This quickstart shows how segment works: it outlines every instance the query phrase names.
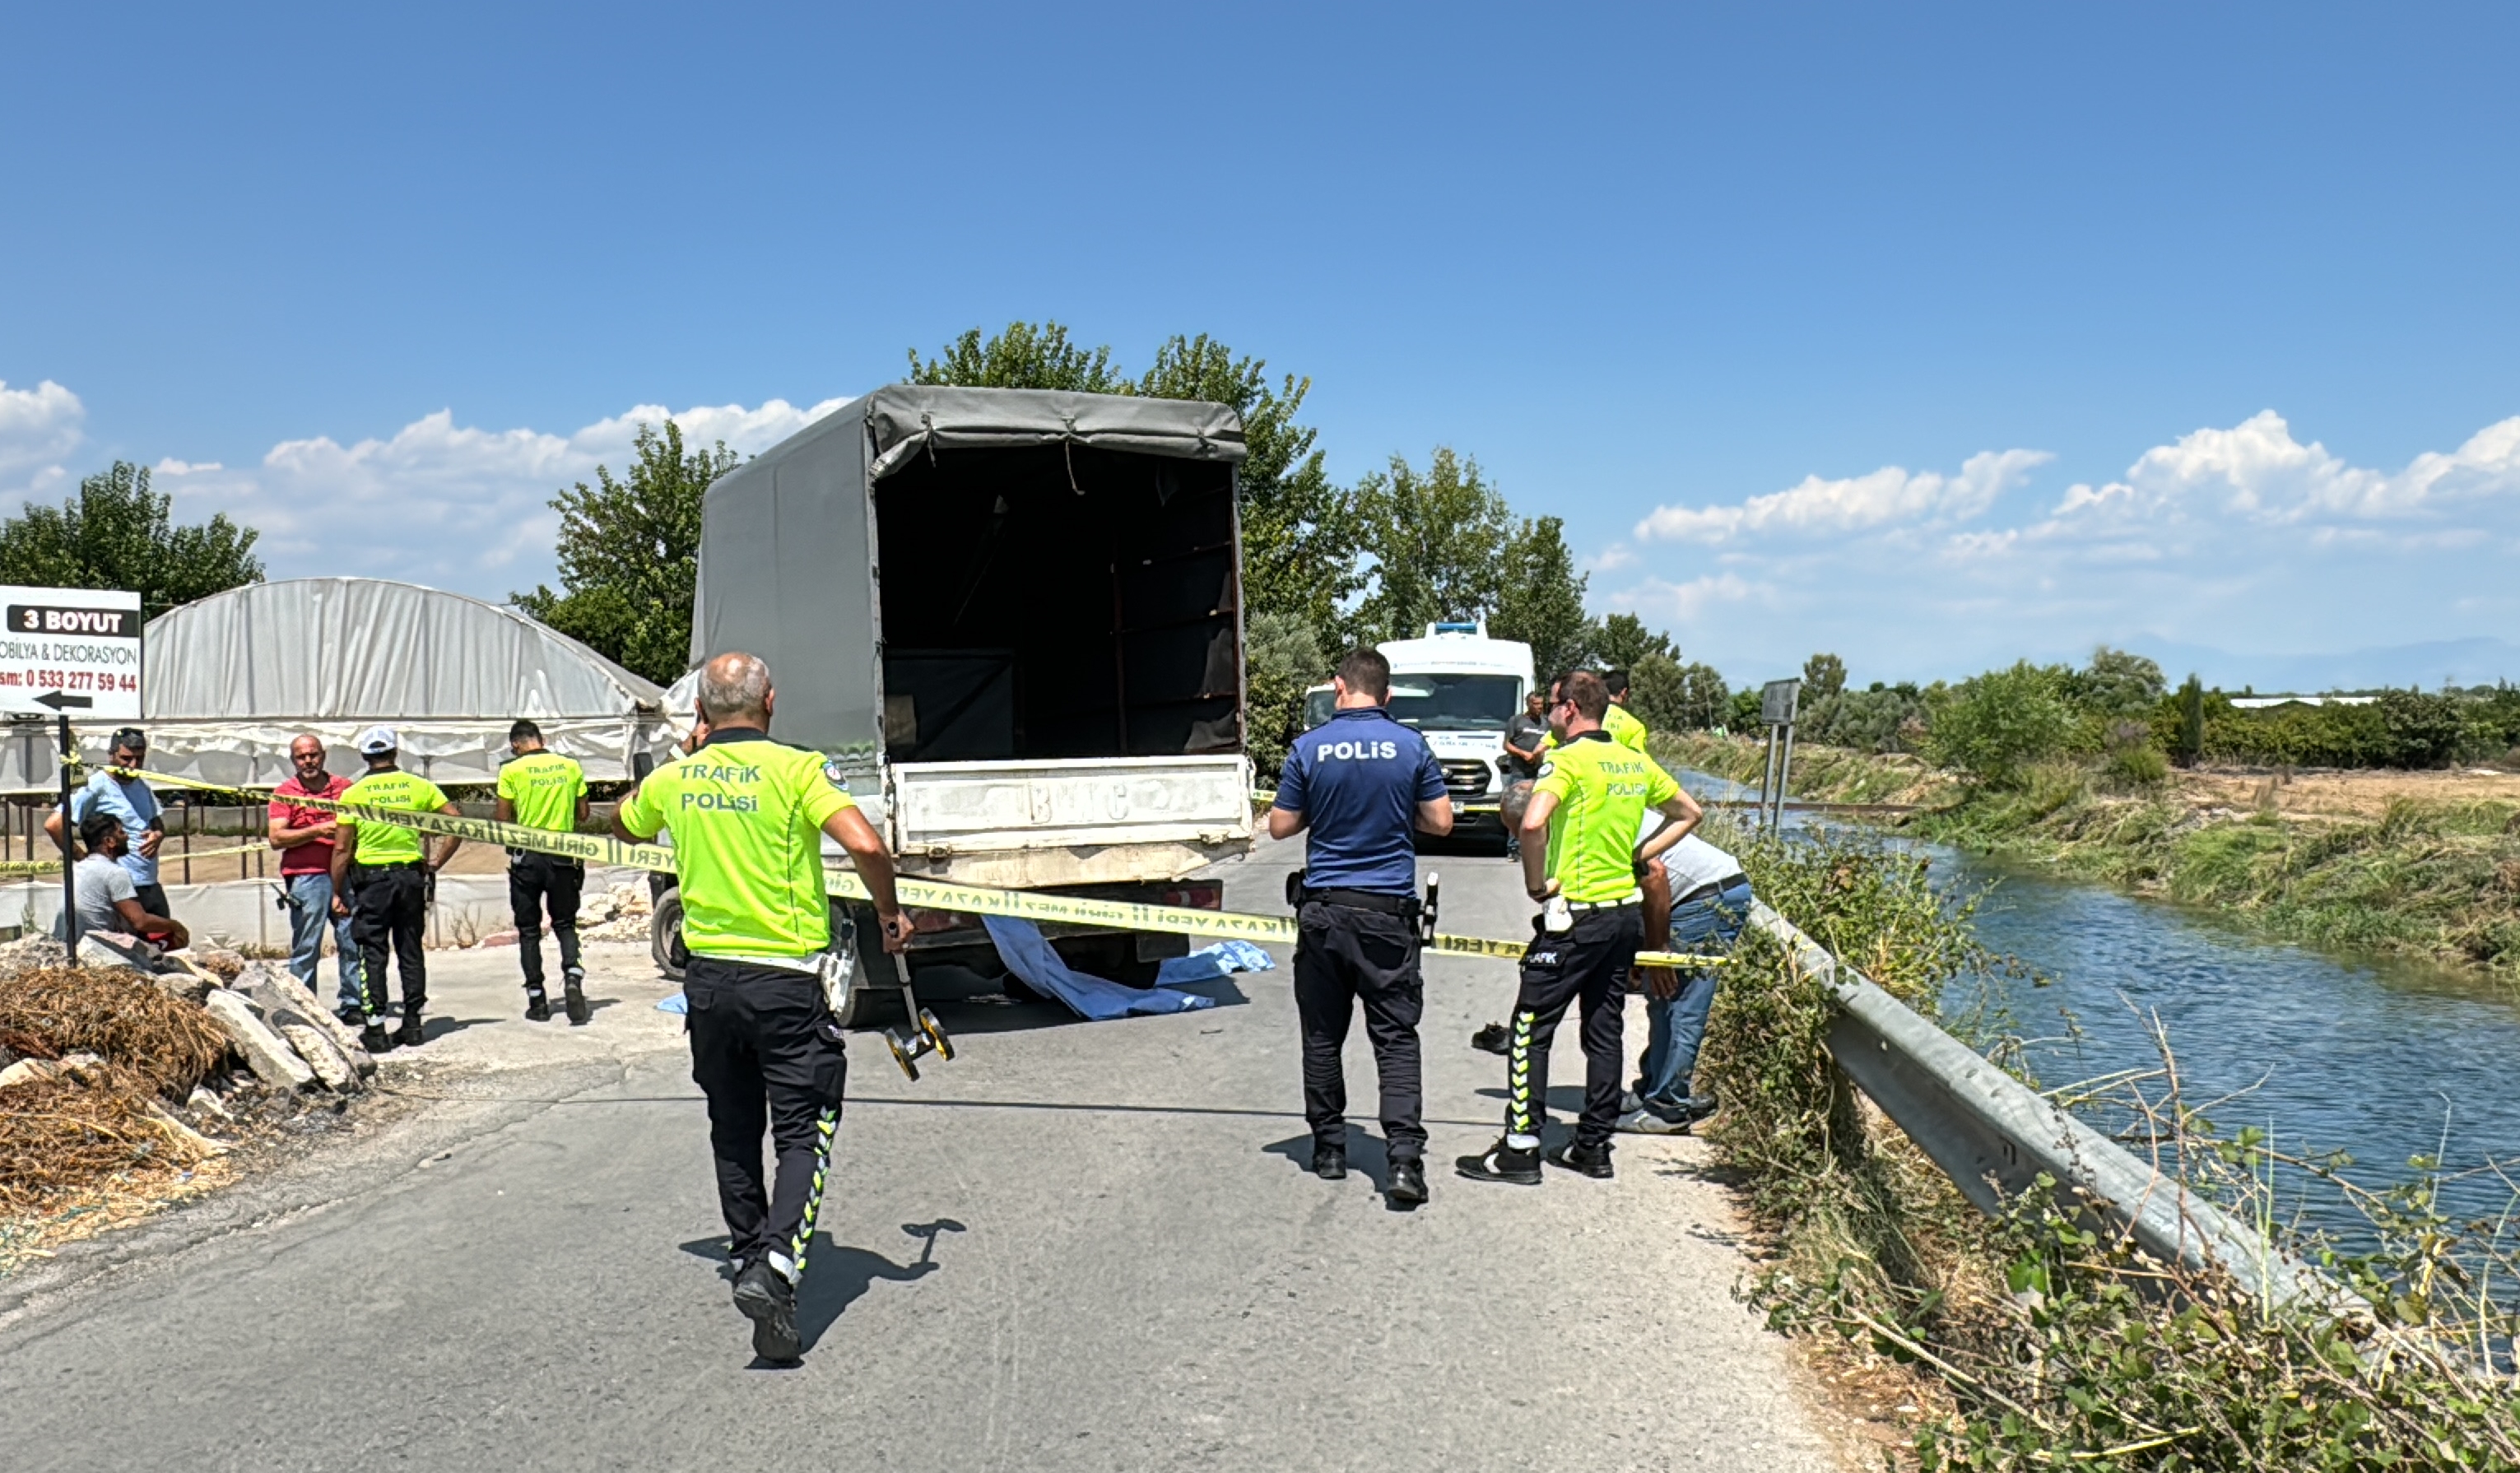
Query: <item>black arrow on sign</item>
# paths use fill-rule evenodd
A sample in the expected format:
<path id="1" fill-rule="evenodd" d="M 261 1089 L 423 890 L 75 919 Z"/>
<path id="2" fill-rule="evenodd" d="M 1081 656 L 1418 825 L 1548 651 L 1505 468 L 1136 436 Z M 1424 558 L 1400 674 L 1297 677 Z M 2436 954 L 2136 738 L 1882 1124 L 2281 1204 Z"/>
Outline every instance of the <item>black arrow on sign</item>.
<path id="1" fill-rule="evenodd" d="M 91 697 L 71 695 L 56 691 L 32 697 L 34 703 L 49 707 L 59 712 L 71 708 L 87 709 L 92 708 L 94 703 Z"/>

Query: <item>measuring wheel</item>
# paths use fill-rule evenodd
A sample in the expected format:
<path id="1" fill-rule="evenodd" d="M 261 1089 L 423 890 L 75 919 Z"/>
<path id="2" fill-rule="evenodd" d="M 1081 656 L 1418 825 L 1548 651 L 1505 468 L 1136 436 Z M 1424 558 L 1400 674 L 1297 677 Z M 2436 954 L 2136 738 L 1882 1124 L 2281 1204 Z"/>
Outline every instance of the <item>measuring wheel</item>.
<path id="1" fill-rule="evenodd" d="M 915 1040 L 906 1037 L 900 1028 L 887 1028 L 883 1035 L 894 1059 L 909 1080 L 917 1082 L 921 1074 L 914 1060 L 929 1047 L 923 1038 Z"/>
<path id="2" fill-rule="evenodd" d="M 941 1059 L 951 1061 L 955 1056 L 955 1050 L 951 1041 L 940 1023 L 931 1010 L 923 1006 L 917 1008 L 916 1019 L 921 1031 Z"/>

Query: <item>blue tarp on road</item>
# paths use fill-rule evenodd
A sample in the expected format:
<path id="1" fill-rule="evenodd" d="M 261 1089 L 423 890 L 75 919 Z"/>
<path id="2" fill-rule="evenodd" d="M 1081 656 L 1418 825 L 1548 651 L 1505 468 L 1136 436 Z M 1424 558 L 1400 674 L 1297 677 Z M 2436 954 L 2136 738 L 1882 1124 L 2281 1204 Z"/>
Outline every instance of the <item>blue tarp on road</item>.
<path id="1" fill-rule="evenodd" d="M 1214 1006 L 1214 999 L 1159 986 L 1142 990 L 1074 971 L 1059 958 L 1032 921 L 990 915 L 981 917 L 1000 956 L 1010 970 L 1034 990 L 1058 999 L 1086 1020 L 1102 1020 L 1133 1014 L 1163 1014 Z"/>
<path id="2" fill-rule="evenodd" d="M 1254 972 L 1274 969 L 1274 959 L 1256 944 L 1238 938 L 1216 943 L 1183 957 L 1168 959 L 1161 962 L 1156 981 L 1160 985 L 1208 980 L 1240 971 Z"/>

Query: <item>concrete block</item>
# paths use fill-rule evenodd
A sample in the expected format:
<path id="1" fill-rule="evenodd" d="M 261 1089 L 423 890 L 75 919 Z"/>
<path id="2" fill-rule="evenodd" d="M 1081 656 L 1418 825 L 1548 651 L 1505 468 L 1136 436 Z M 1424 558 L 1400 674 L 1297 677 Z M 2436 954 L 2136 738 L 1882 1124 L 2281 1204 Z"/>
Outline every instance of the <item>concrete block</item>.
<path id="1" fill-rule="evenodd" d="M 79 937 L 76 960 L 81 967 L 125 968 L 151 975 L 158 974 L 164 964 L 156 949 L 144 941 L 117 933 L 85 933 Z"/>
<path id="2" fill-rule="evenodd" d="M 230 1148 L 226 1143 L 199 1133 L 153 1098 L 144 1102 L 144 1108 L 150 1117 L 160 1129 L 204 1156 L 223 1154 Z"/>
<path id="3" fill-rule="evenodd" d="M 234 992 L 222 990 L 209 993 L 203 1006 L 258 1078 L 279 1088 L 303 1091 L 317 1084 L 317 1076 L 281 1036 L 260 1019 L 245 998 Z"/>
<path id="4" fill-rule="evenodd" d="M 236 980 L 236 990 L 249 1001 L 259 1015 L 271 1025 L 292 1024 L 312 1028 L 326 1038 L 357 1078 L 372 1077 L 377 1063 L 359 1043 L 358 1035 L 343 1024 L 289 973 L 264 963 L 251 963 Z"/>
<path id="5" fill-rule="evenodd" d="M 292 1022 L 277 1025 L 278 1032 L 326 1088 L 340 1094 L 356 1093 L 361 1087 L 358 1076 L 350 1064 L 326 1037 L 311 1025 Z"/>
<path id="6" fill-rule="evenodd" d="M 49 936 L 38 935 L 25 937 L 0 946 L 0 977 L 14 976 L 22 972 L 63 965 L 68 955 L 59 940 Z"/>
<path id="7" fill-rule="evenodd" d="M 0 1091 L 22 1084 L 38 1083 L 52 1079 L 60 1072 L 58 1065 L 50 1061 L 31 1058 L 22 1058 L 0 1071 Z"/>
<path id="8" fill-rule="evenodd" d="M 248 964 L 247 959 L 241 954 L 228 949 L 212 949 L 200 955 L 198 963 L 223 981 L 232 981 L 240 975 Z"/>
<path id="9" fill-rule="evenodd" d="M 168 994 L 196 1004 L 201 1004 L 215 987 L 213 980 L 188 968 L 172 968 L 152 976 L 152 981 Z"/>

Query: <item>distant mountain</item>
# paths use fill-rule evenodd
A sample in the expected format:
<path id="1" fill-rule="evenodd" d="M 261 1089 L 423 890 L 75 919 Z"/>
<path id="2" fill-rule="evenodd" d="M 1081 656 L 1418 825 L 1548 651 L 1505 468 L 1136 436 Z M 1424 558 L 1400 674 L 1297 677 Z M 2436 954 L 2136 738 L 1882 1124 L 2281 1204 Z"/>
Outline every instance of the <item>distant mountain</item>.
<path id="1" fill-rule="evenodd" d="M 2237 654 L 2208 647 L 2138 639 L 2125 647 L 2157 660 L 2174 687 L 2193 671 L 2209 686 L 2234 692 L 2246 687 L 2262 692 L 2309 692 L 2384 687 L 2437 689 L 2446 682 L 2463 686 L 2492 684 L 2500 679 L 2520 683 L 2520 646 L 2492 636 L 2359 649 L 2348 653 L 2274 655 Z"/>

